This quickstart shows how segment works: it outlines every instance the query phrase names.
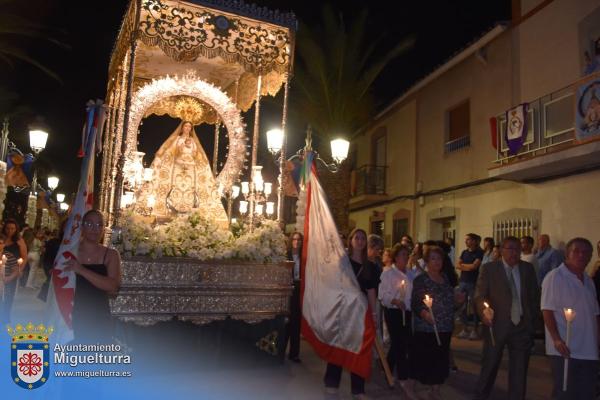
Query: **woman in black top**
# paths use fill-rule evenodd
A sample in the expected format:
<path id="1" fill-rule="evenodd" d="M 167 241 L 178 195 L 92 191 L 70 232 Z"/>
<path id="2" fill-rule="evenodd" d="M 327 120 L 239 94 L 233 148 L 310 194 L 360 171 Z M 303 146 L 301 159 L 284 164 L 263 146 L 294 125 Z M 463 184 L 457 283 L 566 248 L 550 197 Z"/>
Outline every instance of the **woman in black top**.
<path id="1" fill-rule="evenodd" d="M 104 224 L 102 216 L 98 210 L 90 210 L 84 215 L 82 222 L 81 241 L 79 245 L 78 259 L 72 258 L 67 261 L 65 270 L 72 270 L 77 276 L 72 316 L 75 341 L 92 343 L 110 340 L 112 336 L 112 322 L 109 305 L 109 294 L 116 293 L 119 289 L 121 281 L 121 270 L 119 253 L 100 244 L 104 231 Z"/>
<path id="2" fill-rule="evenodd" d="M 5 270 L 5 274 L 2 278 L 4 281 L 4 299 L 1 312 L 0 319 L 3 324 L 10 322 L 10 313 L 14 301 L 18 279 L 22 274 L 25 266 L 23 260 L 27 259 L 27 249 L 24 241 L 19 234 L 19 228 L 17 222 L 11 218 L 5 221 L 2 231 L 5 237 L 4 242 L 4 247 L 2 255 L 6 256 Z M 18 261 L 19 259 L 23 261 L 19 265 Z"/>
<path id="3" fill-rule="evenodd" d="M 374 322 L 376 318 L 375 308 L 376 300 L 376 288 L 378 284 L 375 265 L 368 261 L 367 250 L 367 235 L 365 231 L 357 228 L 350 233 L 348 240 L 348 252 L 351 264 L 361 290 L 367 297 L 371 313 L 372 311 Z M 341 378 L 342 367 L 334 364 L 328 363 L 324 381 L 327 393 L 332 394 L 337 393 Z M 351 391 L 354 396 L 364 396 L 365 390 L 365 379 L 353 373 L 351 373 Z"/>

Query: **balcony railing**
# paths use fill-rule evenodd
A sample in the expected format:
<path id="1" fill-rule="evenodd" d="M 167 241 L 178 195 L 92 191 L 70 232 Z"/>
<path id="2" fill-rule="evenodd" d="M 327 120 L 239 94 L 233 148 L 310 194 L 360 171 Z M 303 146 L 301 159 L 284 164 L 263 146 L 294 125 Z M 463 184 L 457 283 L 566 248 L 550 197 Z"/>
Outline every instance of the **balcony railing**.
<path id="1" fill-rule="evenodd" d="M 461 137 L 445 143 L 445 148 L 444 146 L 445 153 L 450 153 L 470 146 L 470 136 L 466 135 L 466 136 Z"/>
<path id="2" fill-rule="evenodd" d="M 521 160 L 525 158 L 530 158 L 545 154 L 561 147 L 569 147 L 574 139 L 575 111 L 573 106 L 575 86 L 571 85 L 567 87 L 549 94 L 530 102 L 527 121 L 528 131 L 523 145 L 517 153 L 513 155 L 509 154 L 504 135 L 506 123 L 506 113 L 497 115 L 497 151 L 495 163 L 502 165 L 508 164 L 515 160 Z"/>
<path id="3" fill-rule="evenodd" d="M 369 195 L 386 195 L 386 174 L 387 166 L 364 165 L 353 171 L 352 176 L 353 183 L 352 188 L 352 196 Z"/>

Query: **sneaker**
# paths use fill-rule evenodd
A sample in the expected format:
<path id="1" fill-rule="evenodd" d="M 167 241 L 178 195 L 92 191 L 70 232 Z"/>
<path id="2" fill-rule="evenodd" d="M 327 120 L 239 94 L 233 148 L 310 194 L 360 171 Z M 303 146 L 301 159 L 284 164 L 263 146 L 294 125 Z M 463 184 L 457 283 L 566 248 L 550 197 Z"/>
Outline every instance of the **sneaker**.
<path id="1" fill-rule="evenodd" d="M 457 338 L 462 339 L 467 339 L 469 338 L 469 334 L 464 328 L 457 336 Z"/>
<path id="2" fill-rule="evenodd" d="M 325 387 L 325 393 L 328 395 L 337 395 L 339 391 L 338 388 L 332 387 Z"/>
<path id="3" fill-rule="evenodd" d="M 479 340 L 479 337 L 475 329 L 473 329 L 470 334 L 468 338 L 470 340 Z"/>
<path id="4" fill-rule="evenodd" d="M 414 382 L 410 382 L 406 380 L 399 381 L 399 385 L 408 400 L 419 400 L 419 397 L 415 391 L 414 386 Z"/>

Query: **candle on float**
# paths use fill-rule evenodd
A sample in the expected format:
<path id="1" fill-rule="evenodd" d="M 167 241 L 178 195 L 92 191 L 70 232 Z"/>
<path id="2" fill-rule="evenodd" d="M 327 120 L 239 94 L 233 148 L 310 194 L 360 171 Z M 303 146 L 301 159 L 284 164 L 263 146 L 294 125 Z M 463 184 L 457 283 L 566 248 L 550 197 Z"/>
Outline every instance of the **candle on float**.
<path id="1" fill-rule="evenodd" d="M 490 313 L 490 319 L 494 320 L 493 319 L 493 310 L 489 305 L 487 302 L 483 302 L 484 306 L 488 313 Z M 493 332 L 493 327 L 491 326 L 489 327 L 491 342 L 492 346 L 496 347 L 495 346 L 495 340 Z"/>

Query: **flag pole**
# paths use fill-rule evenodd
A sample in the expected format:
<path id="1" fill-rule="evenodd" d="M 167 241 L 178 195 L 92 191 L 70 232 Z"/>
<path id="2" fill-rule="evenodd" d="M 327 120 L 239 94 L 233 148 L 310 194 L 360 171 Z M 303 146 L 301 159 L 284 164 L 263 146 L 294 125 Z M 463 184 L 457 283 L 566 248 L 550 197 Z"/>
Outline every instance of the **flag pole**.
<path id="1" fill-rule="evenodd" d="M 375 335 L 375 346 L 382 366 L 386 377 L 387 382 L 390 388 L 394 388 L 394 379 L 388 363 L 386 356 L 384 352 L 383 347 L 377 335 Z"/>

